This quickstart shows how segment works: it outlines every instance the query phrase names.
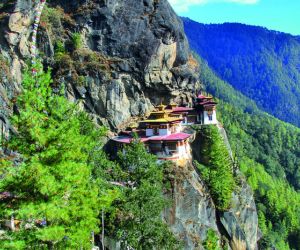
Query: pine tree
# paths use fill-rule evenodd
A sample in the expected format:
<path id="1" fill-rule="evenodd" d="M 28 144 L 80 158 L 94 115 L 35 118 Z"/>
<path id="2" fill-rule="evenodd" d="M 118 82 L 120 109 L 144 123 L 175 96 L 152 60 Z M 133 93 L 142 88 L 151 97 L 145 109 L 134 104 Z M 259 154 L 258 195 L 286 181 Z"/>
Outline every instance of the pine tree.
<path id="1" fill-rule="evenodd" d="M 235 187 L 235 183 L 232 166 L 233 164 L 230 158 L 228 150 L 219 132 L 217 127 L 213 126 L 204 126 L 199 131 L 201 138 L 201 143 L 200 147 L 201 155 L 200 164 L 196 164 L 201 173 L 202 177 L 206 183 L 209 188 L 211 194 L 217 208 L 221 210 L 225 210 L 230 207 L 231 197 Z"/>
<path id="2" fill-rule="evenodd" d="M 62 93 L 54 94 L 51 85 L 51 71 L 44 72 L 40 63 L 36 67 L 38 72 L 33 76 L 29 69 L 24 73 L 23 82 L 23 91 L 17 100 L 18 113 L 12 117 L 12 122 L 17 132 L 10 140 L 10 149 L 17 152 L 21 155 L 21 160 L 18 164 L 12 160 L 0 160 L 4 174 L 0 182 L 0 192 L 9 192 L 13 197 L 0 204 L 0 217 L 1 221 L 8 220 L 12 217 L 20 222 L 20 228 L 15 231 L 8 231 L 3 237 L 0 243 L 0 249 L 47 248 L 54 248 L 89 249 L 91 245 L 91 232 L 99 232 L 98 219 L 99 212 L 103 206 L 109 206 L 114 196 L 114 190 L 105 190 L 100 184 L 106 181 L 102 179 L 96 179 L 92 177 L 93 166 L 91 157 L 101 151 L 100 143 L 105 131 L 103 128 L 96 129 L 90 118 L 75 105 L 68 102 Z"/>
<path id="3" fill-rule="evenodd" d="M 119 202 L 114 204 L 119 212 L 114 222 L 117 227 L 115 234 L 121 241 L 134 248 L 139 250 L 144 249 L 175 249 L 179 246 L 178 242 L 166 224 L 162 220 L 161 212 L 169 204 L 163 194 L 163 176 L 165 165 L 157 163 L 157 158 L 147 152 L 143 144 L 135 139 L 129 146 L 125 148 L 126 154 L 119 152 L 119 158 L 118 162 L 127 177 L 126 182 L 133 185 L 123 189 L 123 197 Z"/>

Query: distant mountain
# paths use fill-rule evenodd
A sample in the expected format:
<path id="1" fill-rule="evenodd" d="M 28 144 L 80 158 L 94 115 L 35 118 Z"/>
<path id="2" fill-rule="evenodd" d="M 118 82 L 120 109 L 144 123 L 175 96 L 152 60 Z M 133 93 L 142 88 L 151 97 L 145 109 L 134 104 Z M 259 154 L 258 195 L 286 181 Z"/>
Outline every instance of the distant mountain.
<path id="1" fill-rule="evenodd" d="M 300 127 L 300 37 L 274 31 L 270 31 L 261 27 L 245 25 L 236 23 L 214 24 L 207 25 L 198 23 L 187 18 L 183 18 L 185 30 L 192 48 L 203 58 L 219 77 L 225 80 L 242 93 L 256 102 L 258 107 L 280 119 L 294 124 Z"/>
<path id="2" fill-rule="evenodd" d="M 259 243 L 259 249 L 275 249 L 286 250 L 293 249 L 300 250 L 300 148 L 300 129 L 292 125 L 279 120 L 259 109 L 254 101 L 245 96 L 236 90 L 225 81 L 219 78 L 208 65 L 207 62 L 195 54 L 194 57 L 198 60 L 200 68 L 200 80 L 207 91 L 219 99 L 218 112 L 218 118 L 224 126 L 227 132 L 229 140 L 239 166 L 242 171 L 246 176 L 253 190 L 259 217 L 259 227 L 263 235 Z"/>

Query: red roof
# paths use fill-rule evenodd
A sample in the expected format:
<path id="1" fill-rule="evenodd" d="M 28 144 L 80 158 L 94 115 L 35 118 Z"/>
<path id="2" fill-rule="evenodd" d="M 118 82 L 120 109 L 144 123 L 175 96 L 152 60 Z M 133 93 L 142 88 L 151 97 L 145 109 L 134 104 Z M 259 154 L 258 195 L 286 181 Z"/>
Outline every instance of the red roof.
<path id="1" fill-rule="evenodd" d="M 200 102 L 200 104 L 216 104 L 218 103 L 212 100 L 208 100 Z"/>
<path id="2" fill-rule="evenodd" d="M 214 104 L 210 103 L 212 104 L 208 104 L 202 105 L 205 107 L 215 107 L 217 105 L 215 104 Z"/>
<path id="3" fill-rule="evenodd" d="M 191 135 L 192 134 L 182 133 L 175 133 L 170 135 L 164 136 L 154 136 L 149 138 L 150 141 L 179 141 L 184 140 L 190 137 Z"/>
<path id="4" fill-rule="evenodd" d="M 172 112 L 185 112 L 195 110 L 193 108 L 187 107 L 176 107 L 172 109 Z"/>

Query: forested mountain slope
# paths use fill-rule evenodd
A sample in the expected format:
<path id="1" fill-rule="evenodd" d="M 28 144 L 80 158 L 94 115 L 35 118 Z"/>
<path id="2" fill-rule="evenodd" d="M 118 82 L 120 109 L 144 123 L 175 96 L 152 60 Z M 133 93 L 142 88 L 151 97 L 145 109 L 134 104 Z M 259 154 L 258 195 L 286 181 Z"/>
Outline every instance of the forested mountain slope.
<path id="1" fill-rule="evenodd" d="M 204 25 L 184 18 L 184 26 L 191 46 L 200 56 L 206 60 L 211 68 L 216 72 L 218 76 L 226 81 L 246 96 L 254 100 L 258 107 L 280 119 L 294 124 L 300 127 L 300 37 L 268 30 L 264 28 L 234 23 Z"/>
<path id="2" fill-rule="evenodd" d="M 226 82 L 217 77 L 213 71 L 203 59 L 197 57 L 200 64 L 200 78 L 207 91 L 213 94 L 218 98 L 220 102 L 218 106 L 219 119 L 223 124 L 227 132 L 232 148 L 236 155 L 236 159 L 241 169 L 247 177 L 250 184 L 255 192 L 255 198 L 259 213 L 259 224 L 263 234 L 260 244 L 261 249 L 269 249 L 269 247 L 275 246 L 279 249 L 299 249 L 300 226 L 300 196 L 299 192 L 300 184 L 300 129 L 287 123 L 283 122 L 260 110 L 252 100 L 235 90 Z"/>

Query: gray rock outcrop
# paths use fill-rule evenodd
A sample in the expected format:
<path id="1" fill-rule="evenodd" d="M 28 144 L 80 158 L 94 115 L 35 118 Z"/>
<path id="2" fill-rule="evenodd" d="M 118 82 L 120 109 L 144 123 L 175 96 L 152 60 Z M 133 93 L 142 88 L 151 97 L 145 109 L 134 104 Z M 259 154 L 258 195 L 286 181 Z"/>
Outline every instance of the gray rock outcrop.
<path id="1" fill-rule="evenodd" d="M 176 180 L 173 186 L 173 192 L 169 197 L 173 202 L 171 207 L 164 212 L 164 219 L 168 224 L 172 230 L 184 243 L 184 249 L 188 250 L 197 249 L 203 249 L 203 243 L 206 239 L 208 230 L 211 229 L 219 236 L 219 245 L 226 245 L 233 250 L 253 250 L 257 249 L 257 242 L 259 239 L 258 221 L 256 207 L 251 189 L 247 183 L 241 177 L 241 187 L 239 191 L 235 191 L 232 196 L 232 204 L 230 209 L 225 212 L 218 211 L 215 207 L 208 190 L 191 163 L 184 167 L 178 167 L 176 170 Z"/>
<path id="2" fill-rule="evenodd" d="M 188 250 L 193 249 L 204 249 L 202 245 L 206 238 L 208 229 L 212 229 L 219 235 L 216 219 L 216 210 L 212 200 L 207 189 L 194 169 L 192 163 L 188 163 L 186 167 L 180 167 L 176 168 L 176 181 L 174 184 L 173 197 L 169 197 L 173 202 L 172 207 L 164 212 L 164 218 L 173 231 L 184 243 L 184 249 Z"/>
<path id="3" fill-rule="evenodd" d="M 216 211 L 216 221 L 219 230 L 219 234 L 224 236 L 227 240 L 231 249 L 234 250 L 253 250 L 257 249 L 257 243 L 260 237 L 260 232 L 258 226 L 258 219 L 256 206 L 251 188 L 247 183 L 242 173 L 236 167 L 234 170 L 235 177 L 239 182 L 232 195 L 230 209 L 227 211 Z M 194 160 L 201 162 L 200 148 L 201 140 L 201 136 L 197 133 L 194 141 L 191 143 Z M 226 132 L 223 127 L 219 127 L 219 132 L 222 137 L 230 155 L 232 158 L 232 153 L 230 145 L 228 141 Z"/>
<path id="4" fill-rule="evenodd" d="M 257 249 L 257 243 L 259 239 L 258 219 L 256 207 L 253 196 L 253 192 L 245 180 L 241 179 L 241 186 L 239 191 L 234 193 L 233 192 L 232 203 L 230 210 L 226 212 L 220 214 L 220 221 L 230 238 L 229 244 L 233 250 L 244 249 L 248 250 Z"/>
<path id="5" fill-rule="evenodd" d="M 39 31 L 38 42 L 40 51 L 44 56 L 45 62 L 54 68 L 53 74 L 58 83 L 63 83 L 67 85 L 68 95 L 71 100 L 82 99 L 86 109 L 94 115 L 97 120 L 113 129 L 120 129 L 126 126 L 132 117 L 141 116 L 150 111 L 157 104 L 175 99 L 181 102 L 191 101 L 190 93 L 198 88 L 197 77 L 181 21 L 174 12 L 166 0 L 159 1 L 145 0 L 141 1 L 131 0 L 90 1 L 82 0 L 68 1 L 64 0 L 50 1 L 49 6 L 56 8 L 50 19 L 46 19 L 49 23 L 42 23 Z M 3 22 L 2 34 L 5 34 L 5 38 L 3 51 L 13 51 L 9 57 L 13 62 L 11 70 L 13 77 L 13 81 L 18 89 L 21 79 L 21 68 L 23 62 L 29 55 L 29 40 L 33 18 L 34 3 L 29 0 L 18 0 L 16 4 L 7 6 L 7 11 L 11 13 Z M 66 44 L 71 41 L 71 37 L 74 32 L 80 33 L 82 40 L 82 51 L 106 58 L 108 67 L 104 71 L 96 68 L 97 67 L 73 69 L 66 67 L 66 70 L 62 72 L 53 57 L 55 43 L 59 40 Z M 71 50 L 69 59 L 75 61 L 84 59 L 82 53 L 75 59 Z M 78 80 L 84 78 L 84 84 L 79 87 Z M 68 16 L 69 22 L 63 21 Z"/>

